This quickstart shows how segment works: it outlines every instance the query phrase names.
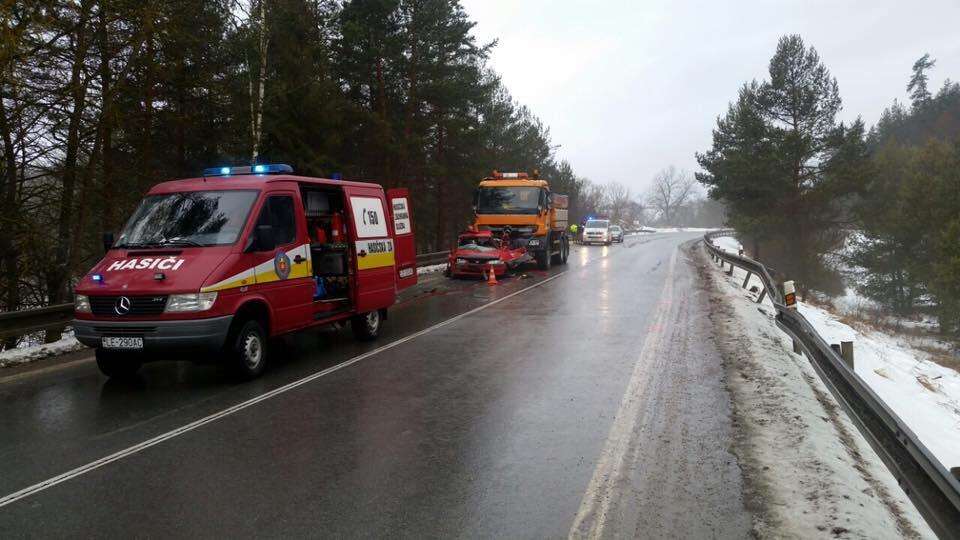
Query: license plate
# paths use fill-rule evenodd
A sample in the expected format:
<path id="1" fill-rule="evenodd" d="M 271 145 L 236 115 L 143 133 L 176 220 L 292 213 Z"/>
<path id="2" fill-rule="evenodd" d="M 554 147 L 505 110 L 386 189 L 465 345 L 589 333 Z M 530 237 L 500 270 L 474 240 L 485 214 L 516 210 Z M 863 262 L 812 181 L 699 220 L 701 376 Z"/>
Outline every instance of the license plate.
<path id="1" fill-rule="evenodd" d="M 143 349 L 143 337 L 102 337 L 102 345 L 104 348 L 119 349 Z"/>

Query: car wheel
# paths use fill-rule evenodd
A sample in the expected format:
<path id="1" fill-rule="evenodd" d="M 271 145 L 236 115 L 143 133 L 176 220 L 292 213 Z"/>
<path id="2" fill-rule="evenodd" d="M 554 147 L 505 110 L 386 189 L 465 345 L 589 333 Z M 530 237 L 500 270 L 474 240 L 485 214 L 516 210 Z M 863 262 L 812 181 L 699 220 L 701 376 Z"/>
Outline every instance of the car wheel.
<path id="1" fill-rule="evenodd" d="M 241 380 L 251 380 L 261 375 L 266 368 L 268 351 L 268 338 L 266 332 L 260 322 L 256 320 L 248 320 L 242 324 L 228 342 L 227 363 L 232 374 Z"/>
<path id="2" fill-rule="evenodd" d="M 370 341 L 374 339 L 379 335 L 381 326 L 381 315 L 379 310 L 374 310 L 366 313 L 353 316 L 351 320 L 351 328 L 356 339 L 360 341 Z"/>
<path id="3" fill-rule="evenodd" d="M 135 377 L 142 365 L 142 360 L 120 352 L 96 348 L 95 355 L 97 366 L 103 374 L 110 378 L 125 380 L 131 379 Z"/>

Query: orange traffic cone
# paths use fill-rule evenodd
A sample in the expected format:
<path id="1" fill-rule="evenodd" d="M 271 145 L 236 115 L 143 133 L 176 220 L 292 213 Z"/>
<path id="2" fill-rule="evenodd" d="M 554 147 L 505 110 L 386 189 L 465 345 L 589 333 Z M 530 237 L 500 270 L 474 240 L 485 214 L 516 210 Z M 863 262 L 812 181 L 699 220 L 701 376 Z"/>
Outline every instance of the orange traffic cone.
<path id="1" fill-rule="evenodd" d="M 490 285 L 497 285 L 497 281 L 496 279 L 494 267 L 491 264 L 490 266 L 487 278 L 487 284 Z"/>

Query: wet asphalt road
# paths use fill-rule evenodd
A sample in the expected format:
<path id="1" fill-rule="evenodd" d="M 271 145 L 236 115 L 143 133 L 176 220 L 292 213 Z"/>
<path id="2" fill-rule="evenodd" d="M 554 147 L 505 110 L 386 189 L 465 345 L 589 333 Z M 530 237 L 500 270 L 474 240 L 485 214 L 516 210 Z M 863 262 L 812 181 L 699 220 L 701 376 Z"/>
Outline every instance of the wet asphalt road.
<path id="1" fill-rule="evenodd" d="M 284 358 L 263 378 L 243 385 L 231 384 L 217 367 L 174 363 L 147 364 L 138 383 L 118 384 L 102 377 L 91 362 L 77 362 L 0 380 L 0 537 L 131 536 L 224 537 L 251 536 L 400 537 L 745 537 L 751 522 L 742 505 L 739 470 L 728 450 L 731 441 L 730 408 L 705 306 L 697 302 L 697 286 L 683 244 L 696 233 L 627 238 L 626 245 L 577 248 L 567 266 L 504 280 L 497 287 L 429 275 L 394 308 L 377 343 L 355 344 L 347 329 L 306 332 L 284 341 L 273 353 Z M 112 455 L 108 462 L 47 486 L 44 482 Z M 26 488 L 37 490 L 4 505 L 3 498 Z M 240 411 L 209 418 L 236 404 L 247 404 Z M 181 433 L 170 433 L 205 418 L 209 421 Z M 276 389 L 284 390 L 252 404 L 248 402 Z"/>

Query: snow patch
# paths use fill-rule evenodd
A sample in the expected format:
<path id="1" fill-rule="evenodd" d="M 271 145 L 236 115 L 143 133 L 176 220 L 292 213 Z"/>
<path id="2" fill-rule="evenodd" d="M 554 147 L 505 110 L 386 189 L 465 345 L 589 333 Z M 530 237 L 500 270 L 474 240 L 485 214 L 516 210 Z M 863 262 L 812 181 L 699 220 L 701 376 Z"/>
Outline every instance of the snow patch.
<path id="1" fill-rule="evenodd" d="M 960 466 L 960 373 L 931 361 L 929 353 L 915 349 L 903 338 L 878 331 L 857 330 L 839 321 L 838 317 L 824 309 L 800 302 L 799 311 L 812 324 L 827 343 L 854 342 L 854 370 L 876 393 L 914 432 L 939 461 L 947 468 Z"/>
<path id="2" fill-rule="evenodd" d="M 447 267 L 447 263 L 442 263 L 440 264 L 417 267 L 417 271 L 418 275 L 434 273 L 441 272 L 445 271 Z"/>
<path id="3" fill-rule="evenodd" d="M 86 348 L 86 346 L 78 342 L 71 332 L 65 332 L 63 338 L 52 343 L 33 345 L 11 349 L 0 352 L 0 368 L 9 367 L 34 361 L 50 356 L 60 355 Z"/>

